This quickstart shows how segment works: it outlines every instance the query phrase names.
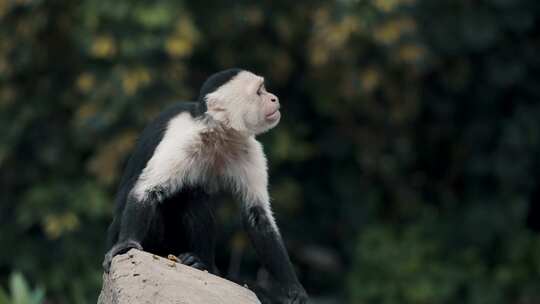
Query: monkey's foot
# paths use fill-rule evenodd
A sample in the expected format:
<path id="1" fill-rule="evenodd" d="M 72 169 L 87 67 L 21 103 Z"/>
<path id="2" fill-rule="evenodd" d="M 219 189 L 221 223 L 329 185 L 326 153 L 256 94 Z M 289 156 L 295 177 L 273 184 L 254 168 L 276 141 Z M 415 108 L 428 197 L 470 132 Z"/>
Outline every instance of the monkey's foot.
<path id="1" fill-rule="evenodd" d="M 185 253 L 178 255 L 178 258 L 182 264 L 201 270 L 208 270 L 207 266 L 201 261 L 199 257 L 198 258 L 195 254 L 187 252 L 189 253 Z"/>
<path id="2" fill-rule="evenodd" d="M 106 273 L 109 273 L 111 263 L 114 256 L 125 253 L 131 249 L 134 248 L 139 250 L 143 250 L 142 246 L 137 242 L 135 241 L 130 240 L 122 242 L 121 242 L 114 245 L 105 256 L 104 260 L 102 265 Z"/>

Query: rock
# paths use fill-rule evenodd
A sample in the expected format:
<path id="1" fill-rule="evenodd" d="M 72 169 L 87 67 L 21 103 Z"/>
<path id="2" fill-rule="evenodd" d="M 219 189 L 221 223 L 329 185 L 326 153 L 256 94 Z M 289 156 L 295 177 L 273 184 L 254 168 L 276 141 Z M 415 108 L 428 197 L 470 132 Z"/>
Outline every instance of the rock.
<path id="1" fill-rule="evenodd" d="M 98 304 L 145 304 L 150 303 L 173 304 L 261 304 L 254 293 L 247 289 L 232 282 L 208 273 L 178 263 L 174 261 L 132 248 L 128 253 L 114 257 L 109 274 L 104 273 L 102 290 L 98 300 Z"/>

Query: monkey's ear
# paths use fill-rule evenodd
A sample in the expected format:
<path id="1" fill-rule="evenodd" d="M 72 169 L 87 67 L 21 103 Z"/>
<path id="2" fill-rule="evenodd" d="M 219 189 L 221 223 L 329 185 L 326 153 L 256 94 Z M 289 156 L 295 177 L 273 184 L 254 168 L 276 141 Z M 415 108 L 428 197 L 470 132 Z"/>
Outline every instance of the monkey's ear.
<path id="1" fill-rule="evenodd" d="M 210 110 L 214 110 L 218 107 L 219 103 L 217 99 L 213 96 L 211 95 L 213 94 L 209 94 L 204 97 L 204 101 L 206 104 L 208 109 Z"/>
<path id="2" fill-rule="evenodd" d="M 210 110 L 218 110 L 216 111 L 224 110 L 224 102 L 221 96 L 215 92 L 211 92 L 213 93 L 207 94 L 204 98 L 204 102 L 206 102 L 207 108 Z"/>
<path id="3" fill-rule="evenodd" d="M 210 96 L 208 96 L 212 94 L 207 95 L 207 96 L 205 101 L 207 110 L 211 115 L 216 120 L 228 123 L 229 119 L 229 117 L 226 109 L 221 102 L 217 98 Z"/>

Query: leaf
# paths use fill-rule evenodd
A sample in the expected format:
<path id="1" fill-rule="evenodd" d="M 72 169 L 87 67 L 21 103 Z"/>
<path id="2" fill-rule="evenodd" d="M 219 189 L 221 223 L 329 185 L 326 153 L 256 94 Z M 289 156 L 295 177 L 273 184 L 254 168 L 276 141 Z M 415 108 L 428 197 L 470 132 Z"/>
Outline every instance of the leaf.
<path id="1" fill-rule="evenodd" d="M 0 288 L 0 304 L 9 304 L 11 303 L 6 292 L 3 288 Z"/>
<path id="2" fill-rule="evenodd" d="M 45 295 L 45 291 L 44 288 L 40 287 L 38 287 L 31 293 L 30 298 L 31 296 L 30 303 L 31 304 L 39 304 L 43 303 Z"/>
<path id="3" fill-rule="evenodd" d="M 135 19 L 141 24 L 146 27 L 151 29 L 162 28 L 167 27 L 172 21 L 174 17 L 175 11 L 168 6 L 164 5 L 156 6 L 142 6 L 137 8 L 134 13 Z"/>
<path id="4" fill-rule="evenodd" d="M 30 290 L 28 285 L 23 276 L 20 272 L 16 272 L 11 275 L 10 280 L 10 289 L 12 296 L 13 304 L 28 304 L 30 300 L 29 294 Z"/>

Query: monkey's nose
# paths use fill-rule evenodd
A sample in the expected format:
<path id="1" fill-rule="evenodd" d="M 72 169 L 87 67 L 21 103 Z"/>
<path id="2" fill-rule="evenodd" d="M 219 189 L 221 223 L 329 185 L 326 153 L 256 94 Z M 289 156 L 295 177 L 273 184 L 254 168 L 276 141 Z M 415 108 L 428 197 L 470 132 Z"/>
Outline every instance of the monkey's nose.
<path id="1" fill-rule="evenodd" d="M 271 102 L 277 102 L 278 101 L 277 97 L 273 97 L 269 100 L 271 100 Z"/>

